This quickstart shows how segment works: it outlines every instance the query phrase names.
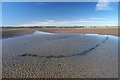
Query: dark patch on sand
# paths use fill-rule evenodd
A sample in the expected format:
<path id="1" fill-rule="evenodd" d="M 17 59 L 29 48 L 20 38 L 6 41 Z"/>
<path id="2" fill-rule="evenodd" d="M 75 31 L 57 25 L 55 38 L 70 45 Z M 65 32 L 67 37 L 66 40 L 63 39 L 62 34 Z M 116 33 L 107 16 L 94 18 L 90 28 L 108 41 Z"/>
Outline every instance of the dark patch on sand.
<path id="1" fill-rule="evenodd" d="M 34 54 L 23 54 L 19 56 L 29 56 L 38 57 L 38 55 Z"/>
<path id="2" fill-rule="evenodd" d="M 61 39 L 72 38 L 67 36 L 63 36 L 61 37 L 60 37 L 52 39 L 50 40 L 57 40 Z"/>
<path id="3" fill-rule="evenodd" d="M 50 59 L 51 58 L 63 58 L 76 56 L 85 55 L 89 52 L 94 50 L 96 48 L 100 46 L 101 44 L 106 42 L 109 37 L 106 37 L 105 40 L 104 40 L 100 43 L 89 49 L 81 53 L 69 55 L 67 56 L 62 55 L 56 56 L 52 55 L 48 56 L 41 56 L 34 54 L 24 54 L 20 55 L 21 57 L 30 56 L 35 57 L 46 58 Z"/>
<path id="4" fill-rule="evenodd" d="M 26 46 L 27 44 L 28 43 L 23 44 Z"/>

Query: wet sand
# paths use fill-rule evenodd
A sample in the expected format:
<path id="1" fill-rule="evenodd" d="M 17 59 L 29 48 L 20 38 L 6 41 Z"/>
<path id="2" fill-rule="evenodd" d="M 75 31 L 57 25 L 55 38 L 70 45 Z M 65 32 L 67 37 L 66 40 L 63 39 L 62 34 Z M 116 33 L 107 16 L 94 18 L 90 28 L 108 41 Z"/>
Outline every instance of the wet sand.
<path id="1" fill-rule="evenodd" d="M 14 29 L 4 29 L 0 30 L 2 31 L 2 38 L 8 38 L 12 37 L 21 36 L 28 34 L 32 34 L 34 31 L 35 30 L 31 30 L 28 28 L 24 29 L 26 28 L 16 29 L 18 28 Z"/>
<path id="2" fill-rule="evenodd" d="M 53 33 L 80 33 L 91 34 L 95 34 L 106 35 L 110 35 L 119 36 L 118 32 L 118 28 L 47 28 L 49 29 L 44 28 L 39 30 L 41 31 Z"/>
<path id="3" fill-rule="evenodd" d="M 33 33 L 35 30 L 38 30 L 46 32 L 55 33 L 72 33 L 70 34 L 75 33 L 77 34 L 78 33 L 84 34 L 82 33 L 87 34 L 97 34 L 106 35 L 110 35 L 119 36 L 118 32 L 118 28 L 22 28 L 16 29 L 18 28 L 14 29 L 2 29 L 2 38 L 8 38 L 18 36 L 23 36 L 24 35 Z"/>
<path id="4" fill-rule="evenodd" d="M 8 39 L 4 39 L 2 42 L 3 46 L 2 48 L 3 52 L 2 51 L 3 65 L 3 75 L 2 73 L 3 78 L 117 78 L 118 76 L 118 38 L 116 37 L 105 35 L 107 36 L 100 35 L 72 34 L 48 34 L 40 32 L 36 32 L 35 34 L 29 35 L 13 38 Z"/>

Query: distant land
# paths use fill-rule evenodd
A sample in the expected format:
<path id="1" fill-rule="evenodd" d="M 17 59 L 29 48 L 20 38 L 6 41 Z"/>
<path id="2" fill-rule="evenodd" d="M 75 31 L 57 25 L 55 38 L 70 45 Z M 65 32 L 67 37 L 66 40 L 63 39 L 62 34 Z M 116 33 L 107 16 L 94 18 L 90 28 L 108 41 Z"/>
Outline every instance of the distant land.
<path id="1" fill-rule="evenodd" d="M 120 27 L 120 26 L 3 26 L 0 28 L 116 28 Z"/>
<path id="2" fill-rule="evenodd" d="M 18 27 L 12 26 L 4 26 L 0 29 L 1 31 L 0 32 L 2 32 L 2 38 L 7 38 L 16 36 L 20 36 L 28 34 L 31 34 L 35 32 L 36 31 L 40 31 L 52 33 L 69 33 L 73 34 L 71 33 L 78 34 L 95 34 L 106 35 L 110 35 L 119 36 L 118 31 L 119 27 L 117 26 L 22 26 Z"/>

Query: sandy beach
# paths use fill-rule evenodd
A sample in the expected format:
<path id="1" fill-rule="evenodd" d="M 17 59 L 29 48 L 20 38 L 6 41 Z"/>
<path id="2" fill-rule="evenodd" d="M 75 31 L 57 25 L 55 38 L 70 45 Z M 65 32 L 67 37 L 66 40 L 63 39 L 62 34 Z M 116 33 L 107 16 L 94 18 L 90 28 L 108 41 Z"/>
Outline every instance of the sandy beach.
<path id="1" fill-rule="evenodd" d="M 23 28 L 21 29 L 4 29 L 0 30 L 1 32 L 2 30 L 2 38 L 6 38 L 18 36 L 23 36 L 24 35 L 33 33 L 35 31 L 28 29 L 30 28 L 25 29 Z"/>
<path id="2" fill-rule="evenodd" d="M 23 28 L 17 29 L 18 28 L 14 29 L 4 29 L 0 30 L 1 32 L 2 30 L 2 38 L 7 38 L 11 37 L 20 36 L 28 34 L 31 34 L 37 30 L 40 31 L 52 33 L 69 33 L 72 34 L 72 33 L 76 34 L 74 33 L 79 34 L 77 33 L 86 34 L 95 34 L 106 35 L 110 35 L 119 36 L 118 32 L 118 28 Z"/>
<path id="3" fill-rule="evenodd" d="M 84 79 L 105 80 L 107 79 L 116 80 L 120 77 L 119 70 L 120 63 L 118 59 L 120 57 L 119 52 L 119 37 L 120 39 L 119 28 L 120 28 L 119 21 L 120 17 L 118 15 L 120 11 L 119 10 L 120 5 L 118 0 L 110 1 L 112 0 L 98 0 L 94 1 L 84 0 L 86 1 L 77 0 L 71 1 L 67 0 L 61 1 L 63 0 L 53 0 L 49 1 L 45 0 L 46 1 L 38 0 L 34 1 L 28 0 L 10 1 L 8 0 L 2 0 L 2 11 L 1 19 L 2 23 L 0 29 L 0 45 L 1 51 L 0 49 L 1 54 L 0 59 L 1 59 L 0 63 L 0 72 L 1 70 L 0 79 L 2 76 L 2 80 L 12 80 L 17 79 L 24 80 L 28 79 L 34 80 L 45 79 L 61 79 L 59 80 L 66 79 Z"/>
<path id="4" fill-rule="evenodd" d="M 2 51 L 3 65 L 3 75 L 2 73 L 3 78 L 117 78 L 118 76 L 118 37 L 107 35 L 97 35 L 91 34 L 93 35 L 87 34 L 58 34 L 58 32 L 51 34 L 37 31 L 37 32 L 28 35 L 4 39 L 2 41 L 3 46 L 2 47 L 3 53 Z M 42 29 L 41 31 L 43 30 L 47 32 L 48 32 L 47 29 Z M 53 30 L 52 28 L 51 31 Z"/>
<path id="5" fill-rule="evenodd" d="M 70 34 L 74 33 L 78 33 L 91 34 L 95 34 L 106 35 L 110 35 L 119 36 L 118 32 L 118 28 L 49 28 L 51 29 L 47 28 L 49 29 L 44 28 L 39 30 L 41 31 L 53 33 L 72 33 Z"/>

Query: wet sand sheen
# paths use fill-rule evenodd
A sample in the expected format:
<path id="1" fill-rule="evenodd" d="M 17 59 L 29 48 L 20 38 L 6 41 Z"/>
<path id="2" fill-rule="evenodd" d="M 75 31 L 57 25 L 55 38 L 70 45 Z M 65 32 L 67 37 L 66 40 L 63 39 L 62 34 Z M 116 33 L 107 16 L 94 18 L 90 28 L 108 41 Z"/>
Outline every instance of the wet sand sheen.
<path id="1" fill-rule="evenodd" d="M 39 33 L 41 34 L 35 34 L 27 36 L 13 38 L 11 39 L 6 40 L 8 39 L 2 41 L 3 45 L 3 78 L 9 78 L 7 77 L 13 78 L 17 77 L 18 78 L 51 78 L 49 77 L 56 78 L 114 78 L 118 77 L 118 72 L 117 74 L 118 68 L 118 61 L 117 63 L 118 57 L 117 59 L 118 51 L 118 46 L 117 48 L 118 43 L 118 39 L 110 36 L 91 35 L 67 34 L 43 34 Z M 84 54 L 82 56 L 82 53 L 86 53 Z"/>

